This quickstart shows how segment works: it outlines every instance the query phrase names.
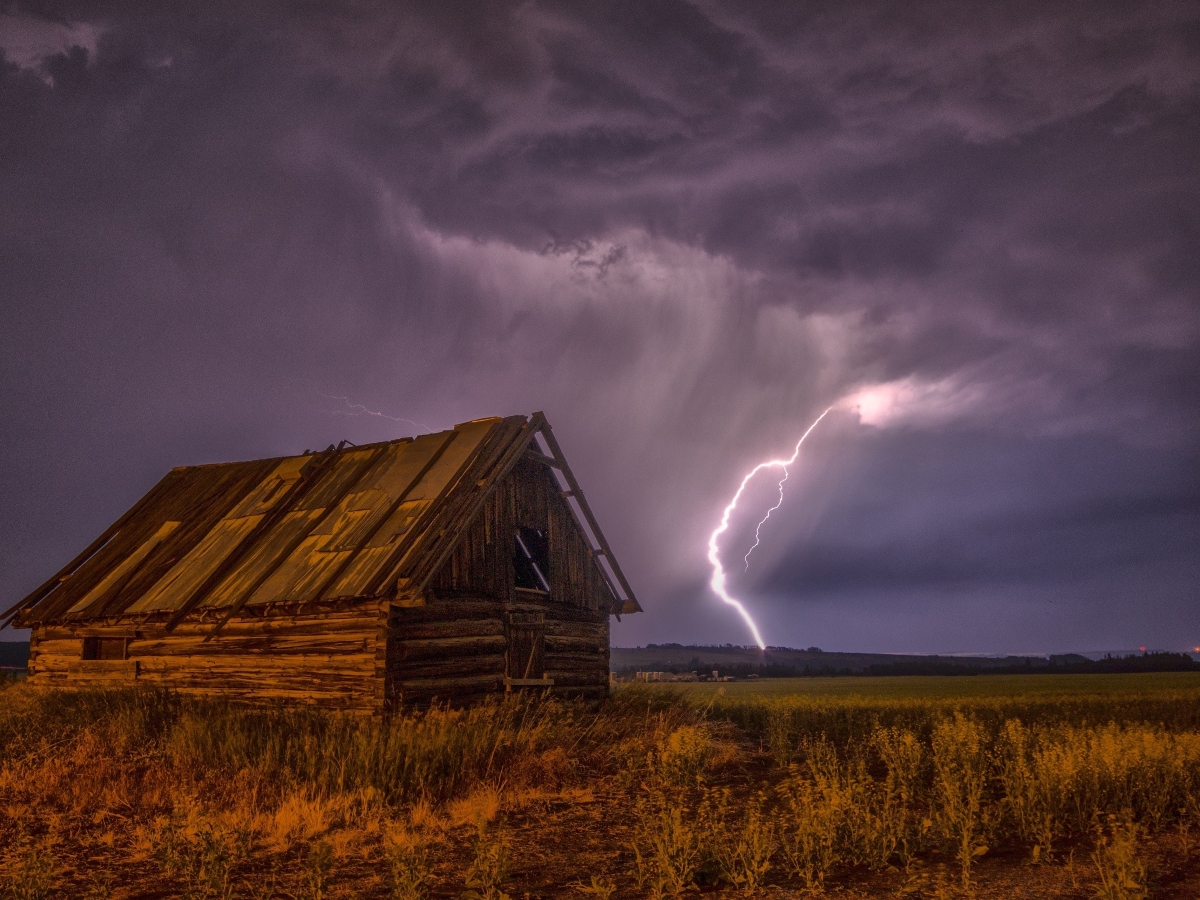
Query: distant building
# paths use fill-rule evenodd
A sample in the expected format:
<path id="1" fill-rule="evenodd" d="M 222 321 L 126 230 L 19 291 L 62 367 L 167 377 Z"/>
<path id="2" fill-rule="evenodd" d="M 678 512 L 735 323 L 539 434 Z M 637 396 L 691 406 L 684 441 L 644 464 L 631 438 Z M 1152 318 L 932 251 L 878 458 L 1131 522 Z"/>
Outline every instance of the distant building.
<path id="1" fill-rule="evenodd" d="M 635 675 L 635 682 L 697 682 L 701 680 L 699 676 L 696 672 L 684 673 L 678 673 L 658 671 L 638 671 Z"/>
<path id="2" fill-rule="evenodd" d="M 31 629 L 29 672 L 33 684 L 70 686 L 142 683 L 258 701 L 284 700 L 377 711 L 439 699 L 457 701 L 520 687 L 593 697 L 606 696 L 609 682 L 609 615 L 641 611 L 542 414 L 466 422 L 444 432 L 360 447 L 344 445 L 293 457 L 175 469 L 63 570 L 2 616 L 0 622 Z"/>

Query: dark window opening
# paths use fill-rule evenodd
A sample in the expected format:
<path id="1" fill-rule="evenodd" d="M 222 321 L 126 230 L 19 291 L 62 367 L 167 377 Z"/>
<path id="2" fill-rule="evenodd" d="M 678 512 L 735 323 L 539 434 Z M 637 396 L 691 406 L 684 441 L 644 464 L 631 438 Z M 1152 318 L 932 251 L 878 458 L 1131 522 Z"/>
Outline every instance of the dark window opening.
<path id="1" fill-rule="evenodd" d="M 549 563 L 550 559 L 548 535 L 545 531 L 520 526 L 516 531 L 515 538 L 514 565 L 516 587 L 549 592 Z"/>
<path id="2" fill-rule="evenodd" d="M 126 660 L 127 638 L 112 638 L 86 637 L 83 643 L 83 660 Z"/>

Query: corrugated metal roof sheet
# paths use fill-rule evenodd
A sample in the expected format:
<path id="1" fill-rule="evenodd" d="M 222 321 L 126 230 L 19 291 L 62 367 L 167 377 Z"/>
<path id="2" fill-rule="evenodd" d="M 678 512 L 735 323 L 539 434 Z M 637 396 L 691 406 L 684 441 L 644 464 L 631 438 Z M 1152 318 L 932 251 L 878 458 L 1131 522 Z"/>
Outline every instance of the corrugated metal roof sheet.
<path id="1" fill-rule="evenodd" d="M 18 626 L 65 621 L 84 621 L 124 616 L 167 617 L 172 623 L 193 610 L 233 611 L 275 603 L 289 604 L 394 593 L 397 584 L 420 585 L 436 569 L 489 492 L 546 424 L 540 414 L 532 417 L 489 418 L 461 424 L 452 430 L 384 443 L 292 457 L 175 469 L 70 565 L 13 609 Z"/>

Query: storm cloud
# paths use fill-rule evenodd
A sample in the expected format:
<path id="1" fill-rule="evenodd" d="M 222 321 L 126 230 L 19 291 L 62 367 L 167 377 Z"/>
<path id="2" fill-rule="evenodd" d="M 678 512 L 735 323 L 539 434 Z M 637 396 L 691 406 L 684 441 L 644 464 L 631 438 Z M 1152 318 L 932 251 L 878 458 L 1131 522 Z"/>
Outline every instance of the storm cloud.
<path id="1" fill-rule="evenodd" d="M 1200 645 L 1200 12 L 1194 4 L 715 3 L 311 4 L 20 4 L 0 12 L 0 455 L 0 606 L 8 606 L 54 572 L 171 467 L 397 437 L 484 416 L 545 410 L 647 612 L 615 626 L 614 641 L 749 642 L 739 618 L 707 593 L 706 540 L 746 468 L 789 448 L 822 409 L 836 407 L 806 445 L 748 571 L 740 570 L 758 516 L 747 512 L 722 543 L 731 577 L 772 644 L 886 651 L 1043 651 Z M 766 477 L 747 498 L 770 506 L 776 486 Z"/>

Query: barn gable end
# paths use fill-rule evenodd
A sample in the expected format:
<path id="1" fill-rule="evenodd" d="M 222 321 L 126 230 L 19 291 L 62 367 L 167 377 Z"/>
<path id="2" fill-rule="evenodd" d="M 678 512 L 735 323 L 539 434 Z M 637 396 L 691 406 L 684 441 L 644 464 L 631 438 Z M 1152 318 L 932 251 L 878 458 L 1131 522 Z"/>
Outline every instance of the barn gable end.
<path id="1" fill-rule="evenodd" d="M 450 695 L 475 695 L 507 689 L 548 687 L 588 696 L 601 696 L 607 692 L 609 665 L 609 614 L 621 611 L 585 534 L 551 466 L 526 453 L 488 497 L 479 516 L 468 527 L 448 559 L 429 584 L 421 606 L 396 606 L 390 613 L 387 638 L 386 692 L 392 702 L 419 703 Z M 546 535 L 548 564 L 541 587 L 519 587 L 515 564 L 522 550 L 516 539 L 520 530 Z"/>

